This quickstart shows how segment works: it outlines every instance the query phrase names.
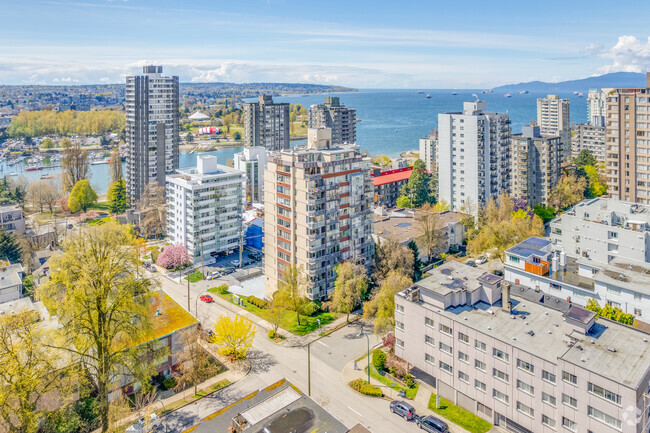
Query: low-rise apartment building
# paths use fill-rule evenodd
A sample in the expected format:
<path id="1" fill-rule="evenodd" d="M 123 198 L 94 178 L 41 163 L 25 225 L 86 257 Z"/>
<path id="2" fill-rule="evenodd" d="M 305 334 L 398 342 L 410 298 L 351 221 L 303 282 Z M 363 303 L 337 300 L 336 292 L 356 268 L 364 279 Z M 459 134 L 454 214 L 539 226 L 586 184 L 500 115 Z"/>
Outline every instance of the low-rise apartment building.
<path id="1" fill-rule="evenodd" d="M 374 203 L 379 206 L 395 207 L 397 198 L 401 196 L 401 192 L 402 186 L 406 185 L 414 167 L 406 167 L 395 169 L 382 171 L 377 168 L 373 170 L 372 177 L 372 181 L 374 188 Z"/>
<path id="2" fill-rule="evenodd" d="M 244 172 L 218 164 L 215 156 L 198 156 L 196 168 L 177 169 L 177 173 L 167 177 L 167 190 L 166 195 L 168 208 L 167 217 L 167 233 L 170 238 L 170 243 L 184 245 L 195 262 L 200 261 L 202 257 L 210 257 L 210 253 L 235 251 L 240 247 L 241 238 L 243 203 L 246 178 Z"/>
<path id="3" fill-rule="evenodd" d="M 266 296 L 270 297 L 277 288 L 285 268 L 291 265 L 301 268 L 308 281 L 307 296 L 311 299 L 324 299 L 333 291 L 336 275 L 333 268 L 345 259 L 361 263 L 369 262 L 375 249 L 371 236 L 373 229 L 372 199 L 373 191 L 370 175 L 370 158 L 363 155 L 357 145 L 331 145 L 331 131 L 327 128 L 308 130 L 308 145 L 270 154 L 268 158 L 264 189 L 265 279 Z"/>
<path id="4" fill-rule="evenodd" d="M 449 262 L 431 271 L 432 275 L 395 295 L 395 354 L 414 366 L 414 376 L 435 385 L 439 395 L 498 426 L 515 433 L 552 433 L 558 431 L 578 433 L 638 433 L 646 431 L 641 426 L 642 415 L 647 408 L 644 397 L 650 380 L 650 335 L 633 327 L 596 317 L 595 313 L 554 296 L 520 285 L 510 285 L 498 277 L 457 262 Z"/>
<path id="5" fill-rule="evenodd" d="M 595 156 L 598 161 L 604 164 L 606 160 L 605 131 L 605 127 L 600 125 L 588 124 L 574 124 L 572 130 L 572 137 L 571 150 L 572 158 L 577 157 L 580 152 L 585 149 Z"/>
<path id="6" fill-rule="evenodd" d="M 5 206 L 0 206 L 0 226 L 4 228 L 7 232 L 11 233 L 22 234 L 25 232 L 25 219 L 21 208 L 17 205 L 9 205 Z"/>

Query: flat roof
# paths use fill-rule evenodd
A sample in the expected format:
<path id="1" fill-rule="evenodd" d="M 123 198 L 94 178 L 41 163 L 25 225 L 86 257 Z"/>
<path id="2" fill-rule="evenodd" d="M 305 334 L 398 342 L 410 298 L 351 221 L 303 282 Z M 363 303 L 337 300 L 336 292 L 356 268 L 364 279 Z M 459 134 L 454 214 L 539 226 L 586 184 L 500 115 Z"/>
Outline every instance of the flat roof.
<path id="1" fill-rule="evenodd" d="M 452 260 L 434 269 L 432 276 L 423 279 L 414 284 L 416 286 L 442 296 L 460 290 L 474 291 L 480 287 L 479 278 L 486 274 L 483 270 Z"/>
<path id="2" fill-rule="evenodd" d="M 10 287 L 22 284 L 22 279 L 18 274 L 24 272 L 22 265 L 18 263 L 7 266 L 0 267 L 0 288 Z"/>
<path id="3" fill-rule="evenodd" d="M 618 258 L 613 259 L 609 264 L 598 263 L 584 258 L 579 258 L 578 263 L 593 267 L 600 269 L 592 278 L 596 281 L 630 290 L 636 292 L 650 295 L 650 264 L 640 264 L 639 262 Z"/>
<path id="4" fill-rule="evenodd" d="M 140 343 L 156 340 L 164 336 L 197 323 L 199 323 L 198 319 L 177 302 L 163 290 L 159 290 L 151 295 L 148 309 L 152 320 L 152 329 L 145 335 Z"/>

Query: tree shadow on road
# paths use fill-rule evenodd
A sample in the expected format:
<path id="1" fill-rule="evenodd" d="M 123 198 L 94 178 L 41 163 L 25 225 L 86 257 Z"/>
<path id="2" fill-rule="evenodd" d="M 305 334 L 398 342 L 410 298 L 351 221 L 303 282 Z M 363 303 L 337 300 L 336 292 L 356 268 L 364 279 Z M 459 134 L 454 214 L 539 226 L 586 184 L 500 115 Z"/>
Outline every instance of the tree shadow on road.
<path id="1" fill-rule="evenodd" d="M 268 371 L 272 367 L 279 363 L 269 354 L 265 352 L 258 350 L 254 349 L 250 349 L 247 354 L 247 358 L 251 364 L 251 372 L 256 374 Z"/>
<path id="2" fill-rule="evenodd" d="M 354 340 L 361 338 L 365 338 L 361 333 L 367 334 L 371 336 L 373 332 L 373 325 L 365 323 L 360 320 L 350 324 L 345 328 L 348 332 L 343 335 L 343 339 Z"/>

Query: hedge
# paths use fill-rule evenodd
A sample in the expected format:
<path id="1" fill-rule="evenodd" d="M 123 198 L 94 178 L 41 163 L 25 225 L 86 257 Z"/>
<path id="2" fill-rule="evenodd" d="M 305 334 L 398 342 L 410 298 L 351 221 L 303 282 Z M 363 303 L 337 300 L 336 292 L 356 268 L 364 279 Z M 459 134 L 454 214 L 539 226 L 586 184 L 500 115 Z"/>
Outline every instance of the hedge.
<path id="1" fill-rule="evenodd" d="M 372 354 L 372 363 L 375 368 L 378 372 L 385 370 L 386 355 L 385 351 L 384 353 L 381 349 L 375 349 Z"/>
<path id="2" fill-rule="evenodd" d="M 261 309 L 263 309 L 267 307 L 268 303 L 266 300 L 264 300 L 252 295 L 251 295 L 246 298 L 248 302 L 257 307 Z"/>
<path id="3" fill-rule="evenodd" d="M 348 384 L 353 389 L 365 395 L 378 397 L 382 397 L 383 393 L 380 388 L 374 385 L 369 384 L 366 380 L 360 379 L 355 379 Z"/>

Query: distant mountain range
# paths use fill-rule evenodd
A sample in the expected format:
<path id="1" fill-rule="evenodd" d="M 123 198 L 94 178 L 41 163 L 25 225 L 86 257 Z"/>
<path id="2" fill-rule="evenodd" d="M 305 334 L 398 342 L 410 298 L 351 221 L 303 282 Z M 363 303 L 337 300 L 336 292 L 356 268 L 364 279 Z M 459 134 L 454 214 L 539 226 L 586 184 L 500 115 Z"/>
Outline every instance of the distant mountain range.
<path id="1" fill-rule="evenodd" d="M 578 91 L 586 93 L 591 88 L 646 88 L 646 73 L 620 72 L 616 72 L 577 80 L 573 80 L 553 83 L 538 81 L 534 81 L 523 83 L 505 85 L 494 88 L 494 90 L 505 91 L 512 91 L 527 90 L 531 92 L 567 92 Z"/>

